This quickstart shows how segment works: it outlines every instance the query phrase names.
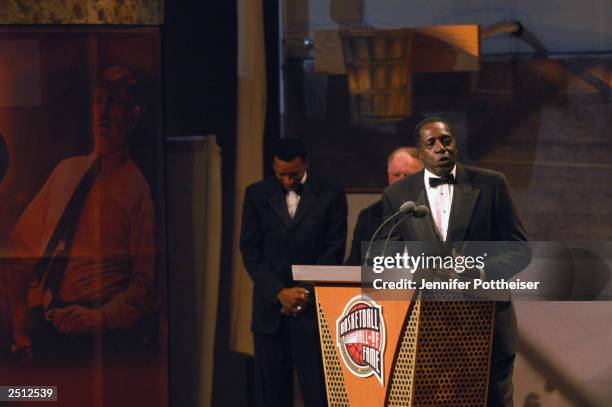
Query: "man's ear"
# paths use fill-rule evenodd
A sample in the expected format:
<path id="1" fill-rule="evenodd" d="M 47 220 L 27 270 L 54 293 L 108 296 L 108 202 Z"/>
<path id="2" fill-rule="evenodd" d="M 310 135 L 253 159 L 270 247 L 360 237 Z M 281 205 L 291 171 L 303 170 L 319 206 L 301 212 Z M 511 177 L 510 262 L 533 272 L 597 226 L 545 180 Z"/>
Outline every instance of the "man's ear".
<path id="1" fill-rule="evenodd" d="M 139 105 L 135 105 L 132 109 L 132 121 L 130 130 L 135 130 L 133 129 L 137 126 L 141 119 L 142 115 L 142 110 L 140 106 Z"/>
<path id="2" fill-rule="evenodd" d="M 420 159 L 421 162 L 422 167 L 423 165 L 422 151 L 420 147 L 420 146 L 418 146 L 416 147 L 415 148 L 419 161 Z"/>

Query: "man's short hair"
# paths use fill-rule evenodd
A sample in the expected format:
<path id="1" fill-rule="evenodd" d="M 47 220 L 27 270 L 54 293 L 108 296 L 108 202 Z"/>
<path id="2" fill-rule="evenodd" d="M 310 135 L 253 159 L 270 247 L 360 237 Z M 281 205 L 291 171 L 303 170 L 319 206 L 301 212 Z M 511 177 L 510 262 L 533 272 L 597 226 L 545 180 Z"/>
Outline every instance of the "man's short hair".
<path id="1" fill-rule="evenodd" d="M 300 157 L 303 161 L 307 161 L 307 152 L 306 148 L 304 144 L 301 139 L 295 138 L 282 138 L 275 141 L 272 147 L 272 151 L 273 157 L 275 157 L 282 161 L 288 162 L 291 161 L 297 157 Z"/>
<path id="2" fill-rule="evenodd" d="M 405 153 L 415 159 L 420 160 L 418 153 L 415 147 L 401 147 L 396 149 L 390 154 L 389 154 L 387 162 L 387 166 L 388 168 L 391 164 L 391 163 L 396 156 L 401 153 Z"/>
<path id="3" fill-rule="evenodd" d="M 428 124 L 432 123 L 441 122 L 445 124 L 448 128 L 451 134 L 454 135 L 453 129 L 448 120 L 440 117 L 432 116 L 433 117 L 428 117 L 418 123 L 415 128 L 413 134 L 413 140 L 414 146 L 418 148 L 420 145 L 420 131 L 422 127 Z"/>

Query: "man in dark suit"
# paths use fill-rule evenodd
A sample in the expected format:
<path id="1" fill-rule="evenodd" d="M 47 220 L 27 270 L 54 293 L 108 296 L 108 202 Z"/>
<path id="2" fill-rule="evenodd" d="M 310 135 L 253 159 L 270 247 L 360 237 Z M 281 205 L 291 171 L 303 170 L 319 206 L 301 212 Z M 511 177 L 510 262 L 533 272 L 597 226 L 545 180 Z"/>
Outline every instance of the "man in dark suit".
<path id="1" fill-rule="evenodd" d="M 423 120 L 415 129 L 415 145 L 425 169 L 390 186 L 384 191 L 382 200 L 384 216 L 389 216 L 397 211 L 403 202 L 414 201 L 418 205 L 427 205 L 431 213 L 424 219 L 409 218 L 398 226 L 398 238 L 407 241 L 441 241 L 447 248 L 449 242 L 488 241 L 511 241 L 526 242 L 524 227 L 510 196 L 505 178 L 502 174 L 493 171 L 464 166 L 456 162 L 458 150 L 455 137 L 448 122 L 436 117 Z M 511 302 L 497 302 L 495 318 L 492 361 L 488 394 L 488 406 L 512 406 L 512 371 L 517 345 L 516 318 Z M 494 272 L 496 277 L 506 278 L 524 268 L 530 260 L 530 251 L 526 244 L 520 243 L 519 249 L 500 254 L 492 263 L 490 270 L 485 266 L 485 273 Z M 484 278 L 493 277 L 488 274 Z"/>
<path id="2" fill-rule="evenodd" d="M 383 221 L 383 213 L 382 202 L 380 200 L 360 211 L 354 231 L 349 257 L 346 259 L 345 264 L 350 265 L 360 265 L 362 262 L 361 250 L 362 242 L 369 242 L 380 225 Z M 400 147 L 392 152 L 388 157 L 387 168 L 388 184 L 390 185 L 409 175 L 413 174 L 421 170 L 423 166 L 419 158 L 416 149 L 412 147 Z"/>
<path id="3" fill-rule="evenodd" d="M 274 176 L 248 186 L 245 193 L 240 246 L 245 266 L 254 283 L 252 330 L 254 334 L 256 375 L 256 399 L 258 407 L 293 406 L 293 371 L 294 363 L 306 407 L 326 405 L 324 378 L 320 350 L 314 293 L 311 286 L 294 283 L 290 265 L 298 264 L 339 265 L 345 250 L 347 205 L 343 187 L 309 172 L 306 150 L 302 142 L 296 139 L 281 139 L 274 146 Z"/>

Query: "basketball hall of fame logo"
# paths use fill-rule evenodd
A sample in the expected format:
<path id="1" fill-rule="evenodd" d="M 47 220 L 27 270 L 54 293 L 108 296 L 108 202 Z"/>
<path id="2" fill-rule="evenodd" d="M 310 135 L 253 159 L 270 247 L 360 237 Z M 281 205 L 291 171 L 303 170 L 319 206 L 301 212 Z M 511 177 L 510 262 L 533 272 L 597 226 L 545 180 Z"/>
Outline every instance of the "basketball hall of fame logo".
<path id="1" fill-rule="evenodd" d="M 384 381 L 384 370 L 383 363 L 386 338 L 385 325 L 381 306 L 367 296 L 360 295 L 350 299 L 336 323 L 336 335 L 337 343 L 345 365 L 354 375 L 364 378 L 375 375 L 382 385 Z"/>

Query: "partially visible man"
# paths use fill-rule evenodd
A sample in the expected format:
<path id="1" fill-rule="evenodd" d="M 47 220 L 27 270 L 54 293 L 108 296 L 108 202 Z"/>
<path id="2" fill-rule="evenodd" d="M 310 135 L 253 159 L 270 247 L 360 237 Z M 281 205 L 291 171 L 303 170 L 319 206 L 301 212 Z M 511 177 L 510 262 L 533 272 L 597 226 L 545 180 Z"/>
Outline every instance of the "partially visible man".
<path id="1" fill-rule="evenodd" d="M 358 265 L 362 264 L 362 255 L 361 250 L 362 242 L 369 242 L 380 225 L 383 221 L 383 211 L 382 202 L 380 200 L 360 211 L 354 231 L 350 254 L 344 263 L 348 265 Z M 387 168 L 388 186 L 406 177 L 420 171 L 423 167 L 415 147 L 400 147 L 392 152 L 388 157 Z"/>
<path id="2" fill-rule="evenodd" d="M 291 264 L 339 265 L 342 261 L 345 246 L 347 206 L 345 194 L 342 187 L 309 171 L 307 154 L 303 143 L 297 139 L 281 139 L 273 147 L 274 176 L 248 186 L 245 193 L 240 244 L 245 266 L 254 283 L 252 325 L 254 336 L 256 380 L 256 405 L 262 407 L 293 406 L 293 370 L 295 365 L 305 405 L 311 407 L 326 405 L 325 389 L 314 296 L 311 286 L 293 282 Z"/>
<path id="3" fill-rule="evenodd" d="M 503 241 L 526 242 L 526 234 L 522 221 L 509 193 L 509 189 L 503 174 L 488 170 L 464 166 L 457 162 L 458 149 L 455 136 L 449 123 L 442 118 L 432 117 L 419 122 L 415 130 L 414 137 L 418 152 L 425 169 L 390 186 L 384 191 L 382 199 L 384 216 L 389 216 L 397 211 L 403 202 L 413 201 L 418 205 L 427 205 L 431 213 L 424 219 L 409 218 L 398 225 L 396 238 L 406 241 L 418 241 L 447 242 L 444 246 L 452 246 L 451 242 Z M 517 347 L 516 319 L 511 302 L 497 302 L 494 326 L 493 344 L 488 393 L 488 406 L 512 406 L 512 370 Z M 497 258 L 499 277 L 507 278 L 523 269 L 530 262 L 530 250 L 526 244 L 521 244 L 525 249 L 503 255 Z M 490 270 L 485 266 L 485 274 Z"/>
<path id="4" fill-rule="evenodd" d="M 141 109 L 136 99 L 136 80 L 130 70 L 121 66 L 113 66 L 102 71 L 95 88 L 92 107 L 94 150 L 92 154 L 68 158 L 60 162 L 20 217 L 11 235 L 12 270 L 20 282 L 14 298 L 14 352 L 24 354 L 33 353 L 34 358 L 57 357 L 87 358 L 101 350 L 105 355 L 126 354 L 142 350 L 143 344 L 134 332 L 136 325 L 152 312 L 155 305 L 156 280 L 155 269 L 154 209 L 148 183 L 139 169 L 130 158 L 128 143 L 130 134 L 141 118 Z"/>

